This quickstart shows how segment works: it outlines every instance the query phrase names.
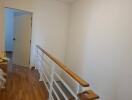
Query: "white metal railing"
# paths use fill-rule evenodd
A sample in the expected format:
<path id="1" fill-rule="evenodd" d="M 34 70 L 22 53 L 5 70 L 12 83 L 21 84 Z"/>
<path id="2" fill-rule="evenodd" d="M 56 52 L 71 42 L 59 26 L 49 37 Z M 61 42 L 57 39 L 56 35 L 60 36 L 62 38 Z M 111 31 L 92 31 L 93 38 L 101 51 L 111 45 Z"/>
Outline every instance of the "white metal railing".
<path id="1" fill-rule="evenodd" d="M 49 100 L 79 100 L 78 94 L 88 90 L 90 90 L 90 88 L 88 86 L 84 87 L 86 86 L 81 86 L 76 79 L 70 76 L 72 75 L 70 75 L 60 67 L 48 56 L 43 52 L 42 47 L 41 49 L 38 45 L 36 48 L 36 54 L 35 67 L 38 71 L 40 75 L 40 77 L 39 81 L 43 81 L 48 91 L 49 95 Z"/>

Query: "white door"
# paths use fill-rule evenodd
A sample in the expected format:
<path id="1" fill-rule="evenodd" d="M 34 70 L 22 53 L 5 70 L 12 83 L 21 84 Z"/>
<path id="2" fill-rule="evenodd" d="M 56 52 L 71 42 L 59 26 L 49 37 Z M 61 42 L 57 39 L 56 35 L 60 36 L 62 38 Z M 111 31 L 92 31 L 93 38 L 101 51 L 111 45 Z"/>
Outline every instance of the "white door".
<path id="1" fill-rule="evenodd" d="M 14 46 L 13 57 L 13 62 L 14 64 L 26 67 L 29 67 L 30 63 L 30 52 L 31 38 L 31 34 L 32 26 L 31 28 L 32 20 L 31 22 L 32 15 L 30 14 L 15 14 L 14 19 L 14 40 L 13 38 L 14 42 Z"/>

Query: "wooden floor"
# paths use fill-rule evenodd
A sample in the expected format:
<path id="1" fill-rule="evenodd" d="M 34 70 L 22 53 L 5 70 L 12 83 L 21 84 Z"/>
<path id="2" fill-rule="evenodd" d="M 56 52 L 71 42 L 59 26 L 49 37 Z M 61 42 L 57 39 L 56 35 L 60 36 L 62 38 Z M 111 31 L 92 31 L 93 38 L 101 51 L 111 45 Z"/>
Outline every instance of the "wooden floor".
<path id="1" fill-rule="evenodd" d="M 38 76 L 35 70 L 33 71 L 30 70 L 26 68 L 14 65 L 13 65 L 11 69 L 9 71 L 7 81 L 7 85 L 6 89 L 1 91 L 0 89 L 0 100 L 47 100 L 48 95 L 46 89 L 42 83 L 41 85 L 39 81 L 38 80 Z"/>

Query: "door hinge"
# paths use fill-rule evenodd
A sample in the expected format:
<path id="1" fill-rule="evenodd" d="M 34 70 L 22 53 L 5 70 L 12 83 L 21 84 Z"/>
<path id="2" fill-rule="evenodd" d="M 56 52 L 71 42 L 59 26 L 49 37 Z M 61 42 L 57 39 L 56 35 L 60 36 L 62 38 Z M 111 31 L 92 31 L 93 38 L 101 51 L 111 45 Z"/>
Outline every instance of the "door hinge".
<path id="1" fill-rule="evenodd" d="M 31 16 L 31 28 L 32 26 L 32 20 L 33 20 Z"/>

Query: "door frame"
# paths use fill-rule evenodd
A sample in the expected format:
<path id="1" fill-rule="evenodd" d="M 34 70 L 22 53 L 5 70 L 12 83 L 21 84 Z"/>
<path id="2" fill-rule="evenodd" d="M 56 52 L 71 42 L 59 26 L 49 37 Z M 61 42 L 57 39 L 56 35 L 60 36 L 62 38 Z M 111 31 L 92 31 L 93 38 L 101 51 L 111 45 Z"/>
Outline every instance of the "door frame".
<path id="1" fill-rule="evenodd" d="M 29 57 L 30 55 L 29 60 L 29 68 L 33 67 L 31 65 L 31 51 L 32 41 L 32 37 L 33 23 L 33 12 L 21 9 L 19 9 L 11 7 L 4 7 L 4 10 L 6 9 L 10 9 L 15 10 L 26 12 L 31 14 L 31 27 L 30 40 L 30 48 L 29 46 L 30 50 Z M 5 33 L 5 29 L 4 28 L 4 33 Z M 5 19 L 4 22 L 5 24 Z M 5 45 L 5 43 L 3 44 Z M 3 46 L 5 47 L 7 46 Z M 4 12 L 5 12 L 6 11 L 4 11 Z M 4 41 L 5 41 L 5 40 L 4 39 Z M 5 35 L 5 34 L 4 34 L 4 35 Z"/>

